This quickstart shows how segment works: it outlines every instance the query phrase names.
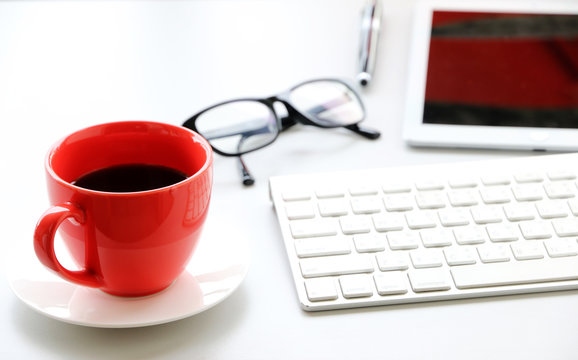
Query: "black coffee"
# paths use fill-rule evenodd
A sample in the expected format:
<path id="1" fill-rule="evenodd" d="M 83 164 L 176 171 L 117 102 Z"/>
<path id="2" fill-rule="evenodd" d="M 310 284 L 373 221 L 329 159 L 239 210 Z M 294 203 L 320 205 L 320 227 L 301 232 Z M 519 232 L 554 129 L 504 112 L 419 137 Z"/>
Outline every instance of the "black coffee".
<path id="1" fill-rule="evenodd" d="M 87 189 L 106 192 L 134 192 L 150 190 L 171 185 L 186 179 L 186 175 L 180 171 L 167 167 L 155 165 L 137 164 L 129 164 L 105 168 L 91 172 L 82 176 L 72 183 L 75 185 Z"/>

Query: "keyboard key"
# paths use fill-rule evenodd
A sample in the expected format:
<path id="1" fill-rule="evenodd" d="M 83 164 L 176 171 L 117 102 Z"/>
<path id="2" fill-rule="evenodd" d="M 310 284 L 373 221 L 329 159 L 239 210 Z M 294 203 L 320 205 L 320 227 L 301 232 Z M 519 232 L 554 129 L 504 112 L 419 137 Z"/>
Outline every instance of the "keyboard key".
<path id="1" fill-rule="evenodd" d="M 540 239 L 546 239 L 552 237 L 552 225 L 548 222 L 540 221 L 538 222 L 524 222 L 519 224 L 520 229 L 523 237 L 527 240 Z"/>
<path id="2" fill-rule="evenodd" d="M 370 252 L 375 252 L 384 251 L 386 247 L 387 243 L 385 235 L 379 234 L 363 234 L 359 235 L 355 235 L 353 238 L 356 250 L 361 253 Z"/>
<path id="3" fill-rule="evenodd" d="M 541 200 L 544 196 L 544 191 L 540 185 L 530 184 L 523 185 L 512 187 L 512 191 L 517 201 L 530 201 Z"/>
<path id="4" fill-rule="evenodd" d="M 556 219 L 552 220 L 552 224 L 557 235 L 561 237 L 578 236 L 578 220 L 574 219 Z"/>
<path id="5" fill-rule="evenodd" d="M 311 192 L 307 189 L 297 188 L 293 188 L 291 189 L 287 189 L 282 191 L 282 196 L 283 200 L 288 201 L 294 201 L 307 200 L 311 199 Z"/>
<path id="6" fill-rule="evenodd" d="M 403 193 L 410 192 L 411 190 L 411 186 L 406 182 L 393 182 L 389 183 L 385 183 L 382 185 L 382 189 L 384 193 L 388 194 L 397 193 Z"/>
<path id="7" fill-rule="evenodd" d="M 291 220 L 302 219 L 309 219 L 315 217 L 315 212 L 312 203 L 308 202 L 295 202 L 293 203 L 288 203 L 285 207 L 287 217 Z"/>
<path id="8" fill-rule="evenodd" d="M 453 178 L 449 180 L 449 186 L 454 189 L 461 188 L 471 188 L 476 187 L 478 182 L 476 178 L 470 177 L 462 177 L 460 178 Z"/>
<path id="9" fill-rule="evenodd" d="M 575 196 L 576 188 L 573 183 L 569 182 L 554 182 L 550 183 L 544 184 L 544 188 L 548 197 L 551 199 L 560 199 L 571 198 Z"/>
<path id="10" fill-rule="evenodd" d="M 349 298 L 368 297 L 373 295 L 373 286 L 370 275 L 360 274 L 354 275 L 348 275 L 340 277 L 339 281 L 344 298 Z"/>
<path id="11" fill-rule="evenodd" d="M 324 237 L 300 239 L 296 239 L 294 244 L 297 256 L 302 257 L 324 256 L 333 255 L 349 254 L 351 251 L 349 242 L 347 238 L 342 236 L 327 236 L 329 237 Z"/>
<path id="12" fill-rule="evenodd" d="M 544 242 L 547 252 L 550 257 L 557 257 L 574 256 L 578 255 L 578 243 L 575 239 L 565 238 L 563 239 L 557 239 L 551 240 Z"/>
<path id="13" fill-rule="evenodd" d="M 331 256 L 315 258 L 308 258 L 300 260 L 300 266 L 303 277 L 307 278 L 327 276 L 340 275 L 359 273 L 371 273 L 374 269 L 373 263 L 368 255 L 360 255 L 356 256 L 346 255 L 338 255 L 334 256 Z"/>
<path id="14" fill-rule="evenodd" d="M 502 221 L 504 218 L 504 214 L 502 208 L 498 206 L 481 206 L 477 207 L 474 207 L 470 209 L 473 218 L 476 223 L 479 224 L 497 223 Z"/>
<path id="15" fill-rule="evenodd" d="M 562 258 L 546 262 L 542 261 L 510 262 L 491 264 L 487 264 L 479 266 L 468 266 L 451 268 L 451 273 L 457 288 L 461 289 L 478 288 L 509 285 L 527 284 L 551 281 L 578 280 L 578 257 Z"/>
<path id="16" fill-rule="evenodd" d="M 548 171 L 547 175 L 549 179 L 554 181 L 559 180 L 572 180 L 576 179 L 576 175 L 574 172 L 566 170 L 555 170 L 553 171 Z"/>
<path id="17" fill-rule="evenodd" d="M 311 301 L 317 301 L 334 300 L 338 298 L 337 290 L 333 278 L 315 278 L 305 280 L 305 287 L 308 299 Z"/>
<path id="18" fill-rule="evenodd" d="M 490 174 L 486 175 L 483 175 L 481 179 L 483 184 L 487 186 L 508 185 L 511 183 L 510 178 L 509 176 L 500 174 Z"/>
<path id="19" fill-rule="evenodd" d="M 446 248 L 443 250 L 446 261 L 450 266 L 461 265 L 475 264 L 477 262 L 476 251 L 474 247 L 467 246 L 458 247 Z"/>
<path id="20" fill-rule="evenodd" d="M 392 271 L 390 272 L 377 273 L 373 275 L 376 288 L 379 295 L 388 295 L 405 294 L 408 290 L 407 277 L 405 273 L 398 271 Z"/>
<path id="21" fill-rule="evenodd" d="M 419 233 L 415 232 L 403 231 L 397 232 L 391 232 L 387 233 L 387 239 L 391 250 L 405 250 L 414 249 L 418 248 L 420 238 Z"/>
<path id="22" fill-rule="evenodd" d="M 420 191 L 442 190 L 443 190 L 445 186 L 443 181 L 441 181 L 433 179 L 426 179 L 424 180 L 420 180 L 415 183 L 416 189 Z"/>
<path id="23" fill-rule="evenodd" d="M 500 186 L 498 187 L 492 187 L 480 189 L 480 193 L 482 200 L 485 204 L 498 204 L 507 203 L 511 201 L 511 192 L 509 187 Z"/>
<path id="24" fill-rule="evenodd" d="M 366 184 L 357 184 L 353 186 L 350 186 L 349 191 L 352 197 L 353 196 L 357 196 L 374 195 L 378 194 L 379 190 L 377 186 L 376 185 Z"/>
<path id="25" fill-rule="evenodd" d="M 537 172 L 533 172 L 529 171 L 530 172 L 519 173 L 515 175 L 514 176 L 516 182 L 521 183 L 543 182 L 543 175 Z"/>
<path id="26" fill-rule="evenodd" d="M 511 248 L 515 258 L 518 260 L 523 260 L 540 259 L 544 257 L 544 253 L 542 244 L 538 242 L 519 242 L 511 244 Z"/>
<path id="27" fill-rule="evenodd" d="M 442 225 L 447 227 L 452 226 L 459 226 L 468 225 L 470 222 L 470 213 L 466 209 L 454 208 L 449 209 L 444 209 L 439 211 L 438 214 L 440 222 Z"/>
<path id="28" fill-rule="evenodd" d="M 357 234 L 370 232 L 371 228 L 371 218 L 367 216 L 358 215 L 354 216 L 348 216 L 340 217 L 339 220 L 341 227 L 342 232 L 347 235 Z"/>
<path id="29" fill-rule="evenodd" d="M 402 194 L 396 194 L 394 195 L 388 195 L 384 197 L 384 202 L 385 208 L 389 211 L 405 211 L 412 210 L 414 206 L 414 201 L 412 197 L 408 195 Z"/>
<path id="30" fill-rule="evenodd" d="M 290 227 L 292 235 L 295 239 L 302 238 L 312 237 L 325 236 L 337 235 L 337 222 L 333 219 L 308 219 L 304 220 L 295 220 L 290 222 Z"/>
<path id="31" fill-rule="evenodd" d="M 567 203 L 571 211 L 574 216 L 578 216 L 578 199 L 571 199 L 567 201 Z"/>
<path id="32" fill-rule="evenodd" d="M 441 267 L 443 264 L 443 256 L 440 250 L 434 249 L 421 249 L 410 252 L 410 258 L 412 262 L 414 268 L 428 268 Z"/>
<path id="33" fill-rule="evenodd" d="M 448 192 L 448 196 L 450 204 L 457 207 L 462 206 L 470 206 L 477 205 L 479 201 L 478 200 L 477 192 L 470 190 L 456 190 Z"/>
<path id="34" fill-rule="evenodd" d="M 410 229 L 416 229 L 431 228 L 436 226 L 437 222 L 437 216 L 435 212 L 422 211 L 420 212 L 410 212 L 405 214 L 406 220 L 408 225 Z"/>
<path id="35" fill-rule="evenodd" d="M 441 291 L 451 290 L 451 280 L 447 271 L 439 269 L 419 269 L 421 270 L 416 270 L 408 274 L 410 281 L 411 286 L 414 292 Z"/>
<path id="36" fill-rule="evenodd" d="M 467 245 L 480 244 L 486 242 L 487 237 L 488 235 L 483 227 L 470 226 L 470 227 L 457 228 L 453 230 L 455 238 L 457 243 L 461 245 Z"/>
<path id="37" fill-rule="evenodd" d="M 332 199 L 323 200 L 319 201 L 318 205 L 319 211 L 321 216 L 326 217 L 340 216 L 347 215 L 349 211 L 349 206 L 348 202 L 344 199 L 340 198 Z"/>
<path id="38" fill-rule="evenodd" d="M 405 218 L 402 214 L 398 213 L 388 213 L 386 214 L 376 214 L 372 216 L 373 223 L 376 230 L 381 232 L 386 231 L 396 231 L 404 229 L 406 223 Z"/>
<path id="39" fill-rule="evenodd" d="M 345 193 L 344 190 L 340 187 L 333 187 L 329 185 L 322 188 L 316 189 L 315 192 L 316 196 L 320 199 L 333 198 L 337 198 L 344 197 Z"/>
<path id="40" fill-rule="evenodd" d="M 486 230 L 491 241 L 494 242 L 515 241 L 519 239 L 520 235 L 519 229 L 515 224 L 508 223 L 498 224 L 491 224 L 486 226 Z"/>
<path id="41" fill-rule="evenodd" d="M 425 192 L 423 193 L 418 193 L 416 196 L 416 203 L 420 209 L 436 209 L 445 207 L 445 194 L 438 192 Z"/>
<path id="42" fill-rule="evenodd" d="M 477 262 L 476 251 L 474 247 L 468 247 L 458 247 L 446 248 L 443 250 L 444 256 L 448 265 L 452 266 L 474 264 Z"/>
<path id="43" fill-rule="evenodd" d="M 565 201 L 556 200 L 554 201 L 547 201 L 536 203 L 536 206 L 539 216 L 544 219 L 548 219 L 566 217 L 568 216 L 568 207 Z"/>
<path id="44" fill-rule="evenodd" d="M 506 261 L 510 261 L 511 256 L 511 252 L 509 247 L 503 244 L 489 244 L 487 245 L 482 245 L 477 248 L 478 253 L 480 258 L 483 263 L 502 262 Z"/>
<path id="45" fill-rule="evenodd" d="M 426 248 L 451 246 L 453 244 L 454 236 L 452 231 L 448 229 L 426 229 L 419 232 L 423 244 Z"/>
<path id="46" fill-rule="evenodd" d="M 408 256 L 406 252 L 401 252 L 395 251 L 393 252 L 385 253 L 381 253 L 376 256 L 378 266 L 381 271 L 386 271 L 407 270 L 409 267 L 409 260 Z"/>
<path id="47" fill-rule="evenodd" d="M 531 204 L 518 203 L 514 204 L 509 204 L 504 206 L 504 211 L 507 219 L 511 221 L 531 220 L 535 218 L 535 207 Z"/>
<path id="48" fill-rule="evenodd" d="M 377 197 L 367 196 L 362 197 L 351 198 L 351 203 L 352 209 L 354 214 L 366 214 L 377 213 L 381 211 L 382 207 L 381 203 L 382 203 L 381 199 Z"/>

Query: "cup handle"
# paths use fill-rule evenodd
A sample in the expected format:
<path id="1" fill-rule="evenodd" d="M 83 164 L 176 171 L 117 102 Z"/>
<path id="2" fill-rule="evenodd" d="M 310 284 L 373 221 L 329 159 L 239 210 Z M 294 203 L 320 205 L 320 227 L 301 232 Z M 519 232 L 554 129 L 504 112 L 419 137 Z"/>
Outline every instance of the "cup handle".
<path id="1" fill-rule="evenodd" d="M 34 237 L 34 247 L 36 255 L 42 264 L 56 272 L 60 276 L 66 280 L 80 285 L 92 287 L 101 287 L 102 283 L 94 272 L 85 267 L 83 270 L 74 271 L 66 269 L 58 260 L 54 248 L 54 237 L 58 228 L 63 221 L 69 218 L 73 218 L 82 225 L 85 220 L 84 211 L 71 203 L 64 204 L 53 206 L 46 211 L 41 217 L 36 226 Z"/>

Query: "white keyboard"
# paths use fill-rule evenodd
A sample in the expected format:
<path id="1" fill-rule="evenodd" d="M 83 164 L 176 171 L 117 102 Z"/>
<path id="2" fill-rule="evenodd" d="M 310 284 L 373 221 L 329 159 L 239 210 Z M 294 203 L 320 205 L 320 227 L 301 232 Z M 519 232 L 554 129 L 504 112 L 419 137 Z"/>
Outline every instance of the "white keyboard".
<path id="1" fill-rule="evenodd" d="M 578 289 L 578 154 L 562 154 L 487 161 L 378 169 L 348 172 L 272 177 L 270 181 L 270 194 L 275 207 L 300 303 L 304 309 L 310 311 L 550 291 Z"/>

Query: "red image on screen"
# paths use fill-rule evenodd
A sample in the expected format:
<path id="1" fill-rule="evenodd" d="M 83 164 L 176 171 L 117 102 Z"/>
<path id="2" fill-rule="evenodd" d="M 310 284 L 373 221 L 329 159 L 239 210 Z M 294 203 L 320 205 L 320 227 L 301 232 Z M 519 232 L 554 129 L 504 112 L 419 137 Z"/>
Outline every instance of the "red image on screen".
<path id="1" fill-rule="evenodd" d="M 424 113 L 424 123 L 467 125 L 545 127 L 578 128 L 578 15 L 543 15 L 481 12 L 477 13 L 463 12 L 435 11 L 433 15 L 426 86 Z"/>

